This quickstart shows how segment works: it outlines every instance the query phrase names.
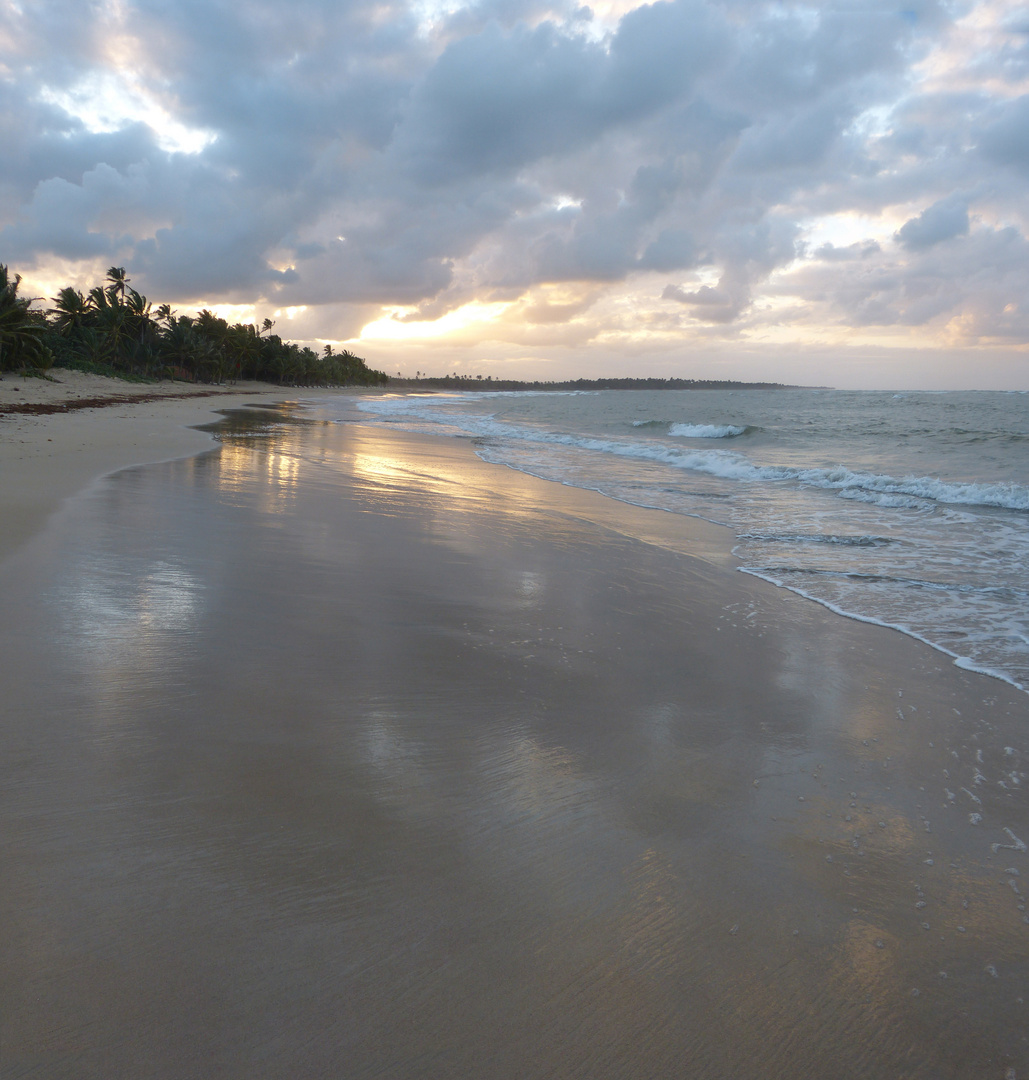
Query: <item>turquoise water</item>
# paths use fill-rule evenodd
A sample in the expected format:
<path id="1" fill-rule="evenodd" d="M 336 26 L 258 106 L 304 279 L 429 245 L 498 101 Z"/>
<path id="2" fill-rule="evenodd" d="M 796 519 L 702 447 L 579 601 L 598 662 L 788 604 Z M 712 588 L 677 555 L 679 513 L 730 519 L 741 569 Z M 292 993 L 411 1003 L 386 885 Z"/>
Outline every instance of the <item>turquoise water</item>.
<path id="1" fill-rule="evenodd" d="M 951 655 L 957 663 L 1029 689 L 1029 396 L 1019 393 L 874 393 L 835 391 L 605 391 L 573 393 L 409 393 L 317 404 L 320 416 L 473 439 L 482 459 L 642 506 L 708 519 L 734 530 L 740 569 L 815 600 L 843 614 L 900 629 Z"/>

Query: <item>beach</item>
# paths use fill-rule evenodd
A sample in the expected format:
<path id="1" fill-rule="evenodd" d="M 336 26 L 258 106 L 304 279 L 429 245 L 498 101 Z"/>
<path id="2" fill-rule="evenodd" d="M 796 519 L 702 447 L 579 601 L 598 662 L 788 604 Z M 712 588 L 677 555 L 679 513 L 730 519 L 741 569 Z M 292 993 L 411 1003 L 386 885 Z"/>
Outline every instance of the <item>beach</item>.
<path id="1" fill-rule="evenodd" d="M 259 401 L 279 402 L 289 397 L 279 387 L 258 383 L 214 386 L 179 382 L 137 383 L 61 369 L 51 379 L 25 378 L 9 372 L 0 381 L 0 474 L 2 478 L 4 518 L 0 530 L 0 558 L 8 554 L 35 533 L 63 500 L 102 475 L 129 465 L 165 460 L 201 451 L 211 445 L 211 436 L 192 427 L 218 419 L 211 409 Z M 79 408 L 86 401 L 98 402 L 95 408 Z M 307 395 L 318 395 L 318 390 L 306 390 Z"/>
<path id="2" fill-rule="evenodd" d="M 0 1075 L 14 1077 L 563 1077 L 1016 1078 L 1027 1074 L 1029 697 L 1008 682 L 956 667 L 945 654 L 897 631 L 847 618 L 737 568 L 731 531 L 703 519 L 640 506 L 485 460 L 472 440 L 330 420 L 310 405 L 340 392 L 229 386 L 217 397 L 138 402 L 45 415 L 0 414 L 0 640 L 4 888 L 0 892 Z M 96 395 L 98 384 L 84 381 L 57 393 Z M 0 407 L 17 397 L 5 375 Z"/>

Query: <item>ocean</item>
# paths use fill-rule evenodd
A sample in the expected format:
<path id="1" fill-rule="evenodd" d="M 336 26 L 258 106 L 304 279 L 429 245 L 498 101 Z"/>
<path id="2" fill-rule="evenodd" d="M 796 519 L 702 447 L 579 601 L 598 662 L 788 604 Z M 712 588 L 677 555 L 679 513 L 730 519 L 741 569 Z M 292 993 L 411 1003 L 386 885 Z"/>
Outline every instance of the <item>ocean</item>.
<path id="1" fill-rule="evenodd" d="M 382 425 L 422 433 L 472 439 L 481 459 L 636 505 L 704 519 L 732 529 L 739 569 L 822 604 L 842 615 L 898 629 L 948 654 L 960 666 L 1000 678 L 1029 691 L 1029 396 L 1023 393 L 986 392 L 902 393 L 823 390 L 702 390 L 662 391 L 401 393 L 314 403 L 317 414 L 340 422 Z"/>

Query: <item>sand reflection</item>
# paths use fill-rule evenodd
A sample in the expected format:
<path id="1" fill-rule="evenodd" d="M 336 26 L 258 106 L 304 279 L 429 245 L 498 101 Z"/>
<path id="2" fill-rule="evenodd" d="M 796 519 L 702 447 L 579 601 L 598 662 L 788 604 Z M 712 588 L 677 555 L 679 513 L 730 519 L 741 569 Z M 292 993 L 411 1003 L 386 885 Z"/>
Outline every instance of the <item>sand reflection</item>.
<path id="1" fill-rule="evenodd" d="M 74 659 L 73 663 L 105 697 L 130 689 L 144 671 L 156 685 L 169 675 L 169 657 L 174 665 L 193 652 L 189 643 L 205 615 L 205 591 L 202 582 L 187 570 L 158 557 L 132 561 L 100 555 L 84 560 L 52 596 L 65 613 L 59 641 Z M 115 719 L 118 713 L 110 708 L 103 713 L 106 720 Z"/>
<path id="2" fill-rule="evenodd" d="M 11 1075 L 30 1075 L 50 1032 L 78 1049 L 77 1075 L 150 1076 L 179 1080 L 203 1061 L 210 1076 L 387 1076 L 398 1079 L 698 1077 L 964 1078 L 1026 1061 L 1018 1009 L 1027 970 L 1021 713 L 1010 698 L 990 714 L 962 673 L 916 676 L 917 646 L 872 651 L 879 636 L 765 586 L 633 538 L 643 515 L 634 509 L 620 529 L 599 523 L 619 511 L 476 460 L 466 450 L 337 425 L 285 426 L 227 434 L 217 454 L 123 474 L 103 485 L 20 594 L 49 597 L 0 655 L 25 666 L 3 735 L 14 812 L 5 817 L 4 995 L 5 1055 L 19 1054 Z M 7 603 L 3 627 L 23 625 Z"/>
<path id="3" fill-rule="evenodd" d="M 256 495 L 261 512 L 280 515 L 293 507 L 302 478 L 302 460 L 290 450 L 291 440 L 287 432 L 273 431 L 260 441 L 252 435 L 224 441 L 212 467 L 212 475 L 226 497 L 237 502 L 245 500 L 249 505 Z"/>

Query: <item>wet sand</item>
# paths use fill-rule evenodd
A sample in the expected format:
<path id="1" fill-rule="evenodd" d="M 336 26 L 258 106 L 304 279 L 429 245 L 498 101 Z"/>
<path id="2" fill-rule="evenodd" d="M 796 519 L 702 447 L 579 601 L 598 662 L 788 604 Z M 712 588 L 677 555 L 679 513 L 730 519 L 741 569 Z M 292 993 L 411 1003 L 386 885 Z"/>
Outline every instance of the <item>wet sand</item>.
<path id="1" fill-rule="evenodd" d="M 2 675 L 0 974 L 2 1077 L 13 1077 L 618 1077 L 1015 1077 L 1029 1074 L 1026 1035 L 1029 698 L 896 633 L 850 621 L 735 571 L 724 531 L 618 503 L 479 462 L 468 444 L 333 424 L 254 430 L 238 418 L 216 452 L 119 472 L 77 496 L 0 565 L 0 671 Z"/>
<path id="2" fill-rule="evenodd" d="M 64 500 L 92 481 L 120 467 L 175 458 L 202 451 L 212 444 L 211 434 L 196 428 L 218 418 L 215 410 L 265 403 L 273 405 L 303 394 L 305 399 L 353 392 L 339 389 L 304 388 L 302 392 L 255 381 L 215 386 L 171 381 L 143 384 L 56 368 L 49 379 L 29 378 L 8 371 L 0 380 L 0 560 L 32 537 Z"/>

